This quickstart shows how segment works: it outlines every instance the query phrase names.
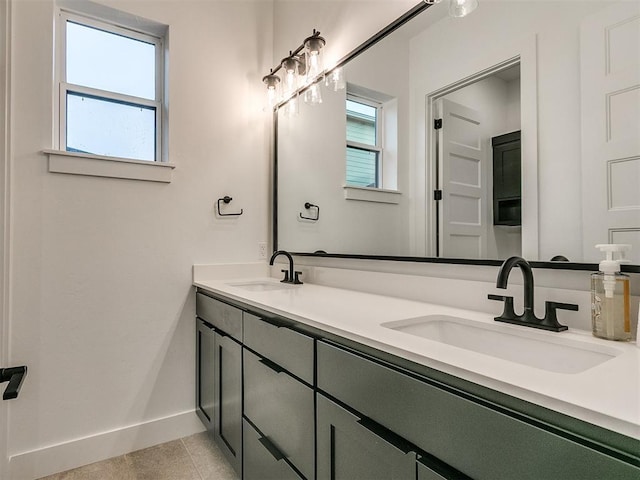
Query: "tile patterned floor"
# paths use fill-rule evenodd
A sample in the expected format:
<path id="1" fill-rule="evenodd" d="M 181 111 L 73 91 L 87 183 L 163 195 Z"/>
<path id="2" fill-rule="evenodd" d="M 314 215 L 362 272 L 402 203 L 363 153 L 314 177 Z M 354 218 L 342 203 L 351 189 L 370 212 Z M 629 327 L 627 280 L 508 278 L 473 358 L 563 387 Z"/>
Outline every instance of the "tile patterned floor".
<path id="1" fill-rule="evenodd" d="M 224 457 L 222 453 L 207 433 L 203 432 L 198 434 L 162 444 L 50 476 L 44 477 L 39 480 L 240 480 Z"/>

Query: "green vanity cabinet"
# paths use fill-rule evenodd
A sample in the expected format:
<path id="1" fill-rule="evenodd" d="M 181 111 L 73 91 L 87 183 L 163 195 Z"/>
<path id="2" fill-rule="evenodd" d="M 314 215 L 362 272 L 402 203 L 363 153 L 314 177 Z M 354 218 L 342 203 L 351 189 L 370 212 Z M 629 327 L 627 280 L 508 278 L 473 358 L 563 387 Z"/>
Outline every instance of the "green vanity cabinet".
<path id="1" fill-rule="evenodd" d="M 196 381 L 197 413 L 237 473 L 242 476 L 242 337 L 243 311 L 237 308 L 202 294 L 198 293 L 196 297 L 197 333 L 196 351 L 197 355 Z"/>
<path id="2" fill-rule="evenodd" d="M 453 469 L 477 480 L 527 480 L 601 479 L 634 480 L 640 479 L 640 468 L 620 459 L 618 453 L 601 445 L 589 445 L 570 433 L 488 402 L 470 394 L 356 352 L 323 342 L 317 342 L 317 387 L 322 391 L 402 438 Z"/>
<path id="3" fill-rule="evenodd" d="M 513 480 L 640 480 L 640 441 L 444 373 L 308 325 L 304 325 L 243 303 L 199 291 L 197 295 L 197 396 L 196 411 L 243 480 L 389 480 Z"/>
<path id="4" fill-rule="evenodd" d="M 245 433 L 250 432 L 250 436 L 245 438 L 244 462 L 245 466 L 245 480 L 262 480 L 263 476 L 260 472 L 274 472 L 285 471 L 310 480 L 315 477 L 315 408 L 313 383 L 314 359 L 314 340 L 283 325 L 275 325 L 252 315 L 247 315 L 245 326 L 245 347 L 243 351 L 244 369 L 244 403 Z M 256 434 L 260 438 L 259 444 L 252 440 Z M 258 472 L 254 477 L 251 472 Z"/>

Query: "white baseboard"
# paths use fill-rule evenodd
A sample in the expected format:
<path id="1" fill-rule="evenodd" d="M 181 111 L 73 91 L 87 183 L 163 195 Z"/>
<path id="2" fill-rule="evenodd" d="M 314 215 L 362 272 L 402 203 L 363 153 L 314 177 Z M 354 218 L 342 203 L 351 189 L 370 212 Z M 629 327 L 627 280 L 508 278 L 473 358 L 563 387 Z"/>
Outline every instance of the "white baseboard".
<path id="1" fill-rule="evenodd" d="M 12 455 L 9 460 L 9 480 L 32 480 L 145 448 L 201 432 L 205 429 L 195 412 L 191 410 L 170 416 L 93 435 Z"/>

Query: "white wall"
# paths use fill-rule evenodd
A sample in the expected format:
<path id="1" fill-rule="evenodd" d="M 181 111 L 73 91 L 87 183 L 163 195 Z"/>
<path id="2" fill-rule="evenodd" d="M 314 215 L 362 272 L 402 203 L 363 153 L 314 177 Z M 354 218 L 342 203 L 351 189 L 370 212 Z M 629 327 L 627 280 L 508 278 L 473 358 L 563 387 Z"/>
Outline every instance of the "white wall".
<path id="1" fill-rule="evenodd" d="M 176 164 L 172 184 L 164 184 L 48 173 L 42 149 L 53 148 L 52 102 L 53 97 L 52 72 L 54 4 L 49 0 L 12 1 L 11 173 L 11 364 L 27 364 L 30 371 L 18 400 L 13 402 L 9 413 L 9 451 L 13 479 L 32 478 L 197 431 L 201 427 L 194 414 L 194 303 L 191 275 L 191 264 L 258 260 L 258 242 L 268 240 L 268 156 L 271 132 L 262 109 L 262 78 L 272 59 L 272 3 L 263 1 L 103 1 L 113 7 L 169 25 L 169 161 Z M 214 217 L 215 200 L 225 195 L 233 196 L 232 207 L 244 208 L 244 215 L 232 220 Z"/>

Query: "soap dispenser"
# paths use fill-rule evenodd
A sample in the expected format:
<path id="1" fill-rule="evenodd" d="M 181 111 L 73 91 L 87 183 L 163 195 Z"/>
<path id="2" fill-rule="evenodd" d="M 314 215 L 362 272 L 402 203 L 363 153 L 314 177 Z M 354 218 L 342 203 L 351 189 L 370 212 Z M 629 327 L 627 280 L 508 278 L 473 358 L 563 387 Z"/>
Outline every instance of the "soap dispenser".
<path id="1" fill-rule="evenodd" d="M 592 319 L 592 331 L 594 336 L 610 340 L 627 341 L 631 340 L 629 276 L 620 273 L 620 264 L 630 262 L 624 258 L 624 253 L 630 249 L 632 245 L 620 244 L 600 244 L 595 247 L 606 253 L 606 259 L 599 263 L 599 272 L 591 275 L 591 297 Z"/>

